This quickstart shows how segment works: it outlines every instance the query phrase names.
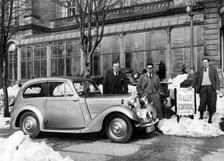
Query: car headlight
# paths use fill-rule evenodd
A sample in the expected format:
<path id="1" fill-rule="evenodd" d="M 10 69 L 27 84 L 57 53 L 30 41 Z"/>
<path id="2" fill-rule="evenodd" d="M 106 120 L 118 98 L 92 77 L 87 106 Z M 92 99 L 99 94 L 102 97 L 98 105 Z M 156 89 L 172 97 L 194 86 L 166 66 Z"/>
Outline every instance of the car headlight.
<path id="1" fill-rule="evenodd" d="M 129 107 L 134 111 L 141 122 L 150 122 L 156 119 L 157 117 L 157 113 L 155 107 L 154 108 L 153 104 L 149 103 L 147 99 L 145 98 L 139 99 L 139 97 L 137 96 L 132 98 L 128 101 L 128 103 Z"/>
<path id="2" fill-rule="evenodd" d="M 138 97 L 139 96 L 135 96 L 131 98 L 130 99 L 127 104 L 128 104 L 128 105 L 131 109 L 136 111 L 136 109 L 140 109 L 141 108 L 140 101 Z"/>

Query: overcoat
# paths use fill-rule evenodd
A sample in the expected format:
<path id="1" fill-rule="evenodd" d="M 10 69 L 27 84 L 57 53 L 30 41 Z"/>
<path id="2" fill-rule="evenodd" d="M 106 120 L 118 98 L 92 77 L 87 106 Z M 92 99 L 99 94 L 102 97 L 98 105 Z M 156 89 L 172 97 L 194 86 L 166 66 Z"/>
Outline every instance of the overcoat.
<path id="1" fill-rule="evenodd" d="M 115 78 L 115 77 L 113 70 L 109 70 L 106 74 L 105 78 L 103 82 L 103 93 L 106 94 L 127 94 L 128 92 L 127 78 L 125 74 L 120 71 L 118 72 L 118 76 L 116 76 L 118 78 Z M 114 93 L 115 88 L 115 84 L 117 86 L 116 93 Z"/>
<path id="2" fill-rule="evenodd" d="M 220 90 L 220 82 L 218 74 L 217 69 L 216 69 L 213 67 L 209 66 L 209 77 L 214 91 L 219 90 Z M 199 93 L 201 85 L 202 85 L 203 73 L 204 71 L 202 67 L 201 69 L 196 72 L 194 78 L 192 82 L 192 87 L 195 88 L 196 93 Z"/>
<path id="3" fill-rule="evenodd" d="M 138 95 L 141 95 L 139 96 L 143 97 L 145 96 L 144 91 L 145 87 L 146 88 L 148 81 L 149 78 L 147 73 L 145 73 L 141 75 L 138 80 L 137 89 Z M 154 83 L 156 91 L 159 93 L 160 93 L 160 78 L 154 73 L 152 73 L 152 79 Z"/>

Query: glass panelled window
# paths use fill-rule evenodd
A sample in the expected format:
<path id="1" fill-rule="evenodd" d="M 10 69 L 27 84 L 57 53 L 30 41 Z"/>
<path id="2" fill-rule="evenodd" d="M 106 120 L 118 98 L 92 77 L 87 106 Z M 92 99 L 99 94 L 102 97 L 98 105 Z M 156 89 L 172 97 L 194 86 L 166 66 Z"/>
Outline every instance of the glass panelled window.
<path id="1" fill-rule="evenodd" d="M 80 47 L 76 44 L 73 42 L 66 42 L 66 76 L 80 76 L 81 72 L 81 60 L 80 60 L 81 58 Z"/>
<path id="2" fill-rule="evenodd" d="M 146 63 L 152 63 L 156 66 L 155 70 L 159 69 L 156 67 L 159 65 L 160 61 L 166 62 L 165 56 L 166 46 L 166 32 L 163 30 L 159 30 L 157 31 L 153 31 L 141 33 L 136 33 L 125 35 L 125 67 L 127 68 L 131 68 L 136 72 L 140 72 L 140 74 L 145 67 Z"/>
<path id="3" fill-rule="evenodd" d="M 45 45 L 39 46 L 25 47 L 21 48 L 21 78 L 24 79 L 29 79 L 33 78 L 46 77 L 47 71 L 46 73 L 47 69 L 46 63 L 47 63 L 46 47 Z"/>
<path id="4" fill-rule="evenodd" d="M 120 53 L 119 40 L 119 36 L 117 35 L 115 36 L 103 37 L 103 38 L 100 45 L 96 50 L 93 56 L 93 71 L 94 75 L 104 75 L 112 66 L 112 62 L 120 59 Z"/>
<path id="5" fill-rule="evenodd" d="M 64 74 L 64 63 L 63 54 L 64 48 L 63 43 L 54 43 L 53 45 L 52 43 L 51 56 L 51 75 L 54 76 L 63 76 Z"/>
<path id="6" fill-rule="evenodd" d="M 144 52 L 145 50 L 145 33 L 133 33 L 135 34 L 131 34 L 125 35 L 125 66 L 126 68 L 130 68 L 134 70 L 136 72 L 141 72 L 145 65 L 145 61 L 146 53 Z"/>
<path id="7" fill-rule="evenodd" d="M 176 63 L 172 64 L 173 72 L 176 73 L 180 73 L 183 65 L 184 64 L 186 68 L 187 72 L 190 72 L 190 27 L 184 27 L 180 28 L 175 28 L 171 30 L 171 55 L 172 53 L 171 61 Z M 199 26 L 194 26 L 194 30 L 193 28 L 194 34 L 194 41 L 193 39 L 194 47 L 194 53 L 200 53 L 198 54 L 194 54 L 194 64 L 198 64 L 197 65 L 198 69 L 201 65 L 201 55 L 203 55 L 204 37 L 204 29 L 203 25 Z"/>
<path id="8" fill-rule="evenodd" d="M 26 61 L 27 60 L 26 57 L 26 50 L 25 49 L 21 49 L 21 79 L 27 79 L 26 76 L 27 75 L 26 72 L 26 67 L 27 69 L 26 64 L 27 64 Z"/>
<path id="9" fill-rule="evenodd" d="M 78 45 L 73 42 L 67 42 L 63 43 L 61 42 L 57 42 L 59 43 L 55 43 L 52 45 L 51 64 L 51 75 L 54 76 L 79 76 L 81 72 L 79 71 L 81 70 L 80 67 L 81 67 L 80 60 L 81 56 L 80 55 L 80 49 Z"/>
<path id="10" fill-rule="evenodd" d="M 17 79 L 17 52 L 15 44 L 11 44 L 9 48 L 8 55 L 8 72 L 9 80 L 13 80 L 13 81 Z"/>
<path id="11" fill-rule="evenodd" d="M 31 47 L 25 47 L 21 49 L 21 78 L 24 79 L 29 79 L 33 78 L 33 48 Z"/>
<path id="12" fill-rule="evenodd" d="M 41 77 L 45 77 L 47 74 L 47 70 L 46 61 L 47 57 L 46 52 L 46 47 L 40 46 L 35 46 L 34 51 L 34 77 L 36 78 Z"/>
<path id="13" fill-rule="evenodd" d="M 167 34 L 165 30 L 157 30 L 159 31 L 154 31 L 146 32 L 145 38 L 146 54 L 146 58 L 147 62 L 153 63 L 155 66 L 155 70 L 158 70 L 158 66 L 160 62 L 161 61 L 166 62 L 165 54 L 166 52 L 166 46 Z"/>
<path id="14" fill-rule="evenodd" d="M 65 2 L 66 7 L 57 6 L 57 18 L 60 18 L 63 17 L 61 18 L 73 16 L 73 11 L 70 9 L 73 9 L 75 7 L 73 3 L 74 2 Z"/>

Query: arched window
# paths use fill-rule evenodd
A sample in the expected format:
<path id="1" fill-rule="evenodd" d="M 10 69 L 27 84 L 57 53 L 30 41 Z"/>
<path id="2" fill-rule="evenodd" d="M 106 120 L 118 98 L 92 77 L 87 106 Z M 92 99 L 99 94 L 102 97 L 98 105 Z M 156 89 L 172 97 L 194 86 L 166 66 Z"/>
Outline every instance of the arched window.
<path id="1" fill-rule="evenodd" d="M 10 44 L 8 50 L 8 72 L 9 80 L 15 81 L 17 78 L 17 52 L 16 45 L 14 42 Z"/>
<path id="2" fill-rule="evenodd" d="M 34 76 L 35 78 L 42 77 L 46 77 L 47 73 L 47 60 L 46 62 L 47 57 L 46 52 L 46 48 L 42 46 L 35 46 L 34 51 Z"/>
<path id="3" fill-rule="evenodd" d="M 69 76 L 79 76 L 81 71 L 80 66 L 81 66 L 80 61 L 80 49 L 78 45 L 72 42 L 67 42 L 66 45 L 66 49 L 67 53 L 66 58 L 66 75 Z"/>
<path id="4" fill-rule="evenodd" d="M 22 47 L 21 50 L 21 79 L 29 79 L 33 78 L 46 77 L 47 69 L 46 63 L 47 63 L 46 45 L 40 45 L 36 46 L 32 46 Z"/>
<path id="5" fill-rule="evenodd" d="M 65 63 L 63 57 L 64 57 L 63 54 L 64 49 L 63 44 L 64 43 L 54 43 L 53 45 L 52 43 L 51 52 L 52 52 L 51 55 L 51 75 L 54 76 L 64 76 L 64 69 Z"/>
<path id="6" fill-rule="evenodd" d="M 51 75 L 54 76 L 79 76 L 80 74 L 80 48 L 73 42 L 67 42 L 63 43 L 60 42 L 52 44 L 51 51 Z"/>

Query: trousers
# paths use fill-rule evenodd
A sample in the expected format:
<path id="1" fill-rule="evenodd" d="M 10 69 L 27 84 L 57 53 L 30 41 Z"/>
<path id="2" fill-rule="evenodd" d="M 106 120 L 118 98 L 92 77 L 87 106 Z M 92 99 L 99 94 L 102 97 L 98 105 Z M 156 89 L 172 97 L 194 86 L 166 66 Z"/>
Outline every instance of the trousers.
<path id="1" fill-rule="evenodd" d="M 160 120 L 163 119 L 163 116 L 161 108 L 161 99 L 159 93 L 148 93 L 147 96 L 146 96 L 149 102 L 153 102 L 153 104 L 155 107 L 157 111 L 158 115 L 158 116 Z"/>
<path id="2" fill-rule="evenodd" d="M 199 91 L 200 103 L 198 111 L 201 111 L 202 112 L 207 110 L 208 111 L 213 113 L 216 112 L 216 106 L 217 96 L 215 91 L 212 86 L 213 85 L 204 85 L 206 86 L 201 86 Z"/>

